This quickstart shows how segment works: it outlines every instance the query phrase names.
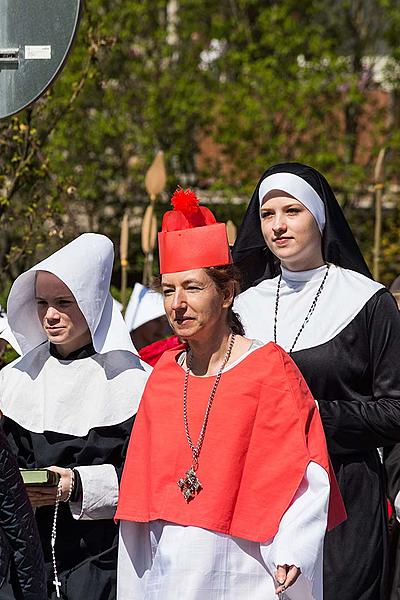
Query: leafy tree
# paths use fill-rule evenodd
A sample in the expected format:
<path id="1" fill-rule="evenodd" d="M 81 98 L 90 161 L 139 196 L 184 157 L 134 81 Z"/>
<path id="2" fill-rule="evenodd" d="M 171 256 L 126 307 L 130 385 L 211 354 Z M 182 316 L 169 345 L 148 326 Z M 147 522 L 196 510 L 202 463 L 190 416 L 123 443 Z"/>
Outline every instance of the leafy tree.
<path id="1" fill-rule="evenodd" d="M 130 283 L 139 278 L 142 261 L 139 245 L 140 219 L 147 199 L 143 177 L 158 148 L 165 152 L 169 177 L 164 201 L 177 183 L 196 184 L 208 194 L 221 194 L 227 201 L 217 207 L 217 214 L 239 222 L 245 206 L 229 202 L 234 197 L 247 198 L 259 176 L 268 165 L 281 160 L 301 160 L 320 168 L 333 184 L 369 257 L 372 237 L 372 213 L 360 212 L 353 200 L 360 191 L 365 193 L 371 180 L 376 153 L 381 145 L 388 144 L 387 172 L 390 177 L 398 171 L 400 135 L 400 57 L 397 44 L 400 9 L 396 0 L 340 0 L 278 1 L 244 0 L 86 0 L 78 39 L 61 76 L 43 98 L 24 113 L 0 123 L 0 201 L 2 205 L 0 252 L 0 284 L 4 291 L 18 273 L 83 230 L 103 231 L 117 242 L 120 218 L 129 207 L 133 226 L 130 249 Z M 398 207 L 385 214 L 384 260 L 386 282 L 400 269 L 396 259 Z M 380 104 L 379 88 L 373 76 L 374 56 L 390 56 L 385 75 L 390 82 L 393 108 L 389 122 L 387 109 Z M 198 161 L 205 140 L 213 140 L 217 153 Z M 160 202 L 157 206 L 159 217 L 166 207 Z M 118 285 L 118 267 L 113 282 Z"/>
<path id="2" fill-rule="evenodd" d="M 144 174 L 158 148 L 165 150 L 172 186 L 187 173 L 194 173 L 198 135 L 207 119 L 208 73 L 200 68 L 200 54 L 203 49 L 202 38 L 206 29 L 207 6 L 199 2 L 189 3 L 176 13 L 173 3 L 159 0 L 139 2 L 88 0 L 77 43 L 64 72 L 50 93 L 29 112 L 29 119 L 34 123 L 38 149 L 35 159 L 44 173 L 39 186 L 41 197 L 47 197 L 46 207 L 51 213 L 51 231 L 61 244 L 83 228 L 102 231 L 117 240 L 120 217 L 127 207 L 143 206 L 147 199 L 144 187 Z M 32 180 L 26 180 L 26 186 L 9 207 L 8 213 L 15 223 L 14 213 L 20 197 L 23 202 L 31 181 L 37 179 L 33 161 L 28 172 Z M 34 210 L 40 232 L 47 236 L 49 231 L 43 230 L 43 222 L 49 215 L 39 211 L 36 203 Z M 14 119 L 15 127 L 25 130 L 24 115 Z M 133 265 L 139 249 L 137 237 L 131 251 Z M 5 252 L 5 261 L 13 260 L 9 246 Z M 31 235 L 26 241 L 32 249 L 36 240 Z M 18 245 L 18 252 L 23 253 L 25 249 L 21 240 Z M 12 135 L 12 122 L 4 128 Z M 18 260 L 18 268 L 23 268 L 24 262 Z M 10 149 L 15 152 L 15 143 L 10 143 Z"/>

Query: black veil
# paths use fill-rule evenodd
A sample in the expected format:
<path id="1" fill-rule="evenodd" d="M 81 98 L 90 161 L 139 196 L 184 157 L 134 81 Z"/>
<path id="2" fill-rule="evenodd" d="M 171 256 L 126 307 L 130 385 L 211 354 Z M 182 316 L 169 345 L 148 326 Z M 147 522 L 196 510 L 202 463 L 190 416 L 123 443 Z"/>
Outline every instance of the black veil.
<path id="1" fill-rule="evenodd" d="M 259 186 L 264 179 L 272 174 L 285 172 L 294 174 L 302 178 L 312 186 L 324 203 L 326 216 L 326 222 L 322 239 L 322 252 L 325 260 L 338 266 L 353 270 L 372 279 L 372 276 L 355 239 L 332 190 L 326 179 L 314 168 L 300 163 L 281 163 L 273 166 L 264 172 L 257 185 L 240 228 L 232 251 L 233 259 L 242 272 L 243 284 L 243 289 L 253 286 L 263 280 L 275 277 L 280 271 L 280 262 L 267 247 L 262 234 L 259 212 Z"/>

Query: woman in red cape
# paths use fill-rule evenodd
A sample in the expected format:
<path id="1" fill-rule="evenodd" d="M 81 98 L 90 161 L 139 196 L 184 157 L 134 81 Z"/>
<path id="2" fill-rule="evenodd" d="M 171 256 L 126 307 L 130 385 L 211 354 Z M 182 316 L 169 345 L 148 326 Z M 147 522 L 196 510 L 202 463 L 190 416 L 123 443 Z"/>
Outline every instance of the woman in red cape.
<path id="1" fill-rule="evenodd" d="M 322 600 L 322 551 L 325 531 L 343 521 L 345 512 L 330 465 L 318 409 L 300 373 L 288 355 L 275 344 L 264 345 L 244 337 L 242 327 L 231 308 L 239 287 L 236 269 L 232 265 L 224 224 L 217 223 L 209 209 L 199 206 L 193 192 L 180 190 L 173 197 L 174 210 L 164 216 L 162 232 L 159 236 L 161 283 L 167 317 L 175 332 L 187 344 L 165 352 L 148 381 L 134 427 L 123 475 L 116 518 L 121 521 L 118 577 L 118 596 L 119 600 L 196 599 L 225 600 L 244 598 L 268 600 L 280 595 L 292 600 Z"/>

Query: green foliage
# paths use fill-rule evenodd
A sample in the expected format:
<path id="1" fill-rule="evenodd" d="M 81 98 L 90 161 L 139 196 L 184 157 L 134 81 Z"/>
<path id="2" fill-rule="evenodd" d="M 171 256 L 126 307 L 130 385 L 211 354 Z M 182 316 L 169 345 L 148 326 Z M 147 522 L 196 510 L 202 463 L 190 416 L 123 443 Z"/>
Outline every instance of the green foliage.
<path id="1" fill-rule="evenodd" d="M 2 207 L 0 249 L 0 288 L 6 290 L 11 280 L 24 269 L 83 230 L 104 231 L 118 244 L 120 218 L 129 207 L 135 224 L 130 235 L 129 284 L 141 278 L 140 217 L 147 198 L 143 178 L 158 148 L 165 151 L 168 175 L 165 201 L 177 183 L 194 184 L 222 194 L 228 202 L 216 208 L 217 216 L 239 222 L 246 206 L 229 202 L 234 197 L 248 198 L 263 169 L 281 160 L 299 160 L 316 166 L 326 175 L 343 200 L 344 208 L 369 259 L 371 255 L 373 219 L 370 211 L 356 208 L 351 198 L 372 182 L 374 161 L 381 145 L 388 146 L 387 171 L 389 180 L 399 171 L 400 141 L 400 58 L 397 35 L 400 23 L 400 8 L 397 0 L 312 0 L 308 1 L 212 0 L 86 0 L 78 38 L 63 72 L 48 93 L 30 109 L 0 124 L 0 203 Z M 385 212 L 383 280 L 388 281 L 399 271 L 398 206 Z M 392 108 L 391 121 L 379 100 L 370 57 L 389 56 L 384 73 L 391 86 Z M 199 163 L 198 158 L 205 138 L 213 140 L 219 153 Z M 112 284 L 119 287 L 119 271 L 117 263 Z M 157 203 L 159 221 L 166 205 Z"/>
<path id="2" fill-rule="evenodd" d="M 19 355 L 9 344 L 8 344 L 4 353 L 1 357 L 0 360 L 3 365 L 9 364 L 9 363 L 13 361 L 20 356 Z"/>

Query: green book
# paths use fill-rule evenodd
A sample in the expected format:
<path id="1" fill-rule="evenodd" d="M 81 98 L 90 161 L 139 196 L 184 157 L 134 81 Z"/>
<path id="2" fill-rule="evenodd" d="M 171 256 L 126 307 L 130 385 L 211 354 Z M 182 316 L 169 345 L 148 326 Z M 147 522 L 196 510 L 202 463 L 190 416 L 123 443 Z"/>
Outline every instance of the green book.
<path id="1" fill-rule="evenodd" d="M 55 486 L 59 483 L 60 475 L 54 472 L 47 469 L 20 469 L 20 471 L 23 481 L 26 486 Z"/>

